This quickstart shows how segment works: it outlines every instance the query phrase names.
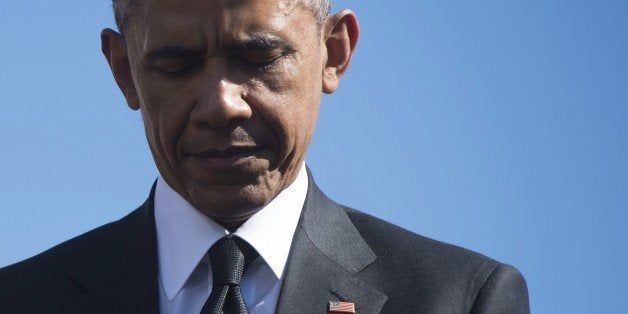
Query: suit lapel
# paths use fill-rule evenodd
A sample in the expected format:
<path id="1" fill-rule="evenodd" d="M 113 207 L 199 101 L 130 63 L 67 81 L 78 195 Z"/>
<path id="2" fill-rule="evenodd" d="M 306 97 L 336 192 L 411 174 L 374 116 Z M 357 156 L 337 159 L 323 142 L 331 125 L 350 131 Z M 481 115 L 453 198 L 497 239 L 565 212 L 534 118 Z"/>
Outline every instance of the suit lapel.
<path id="1" fill-rule="evenodd" d="M 88 250 L 95 253 L 83 257 L 68 269 L 68 274 L 80 285 L 86 290 L 78 302 L 72 302 L 72 307 L 64 312 L 71 313 L 159 313 L 159 308 L 157 251 L 153 208 L 154 184 L 149 197 L 142 206 L 124 218 L 108 226 L 111 231 L 100 235 L 102 239 L 98 250 Z"/>
<path id="2" fill-rule="evenodd" d="M 284 280 L 277 307 L 277 313 L 326 313 L 328 301 L 354 301 L 357 313 L 378 313 L 387 300 L 387 296 L 358 278 L 357 274 L 374 261 L 376 257 L 355 228 L 343 209 L 324 195 L 310 178 L 308 192 L 299 224 L 295 233 L 288 262 L 284 274 Z"/>

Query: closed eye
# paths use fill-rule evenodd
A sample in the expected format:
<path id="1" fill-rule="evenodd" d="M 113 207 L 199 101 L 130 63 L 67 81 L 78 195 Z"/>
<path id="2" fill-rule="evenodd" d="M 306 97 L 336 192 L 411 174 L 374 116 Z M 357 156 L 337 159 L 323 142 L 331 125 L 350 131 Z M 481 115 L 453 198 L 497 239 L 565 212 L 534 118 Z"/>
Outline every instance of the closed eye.
<path id="1" fill-rule="evenodd" d="M 171 76 L 179 77 L 180 76 L 185 76 L 192 73 L 196 69 L 201 66 L 202 60 L 161 60 L 150 65 L 159 72 L 166 75 Z"/>
<path id="2" fill-rule="evenodd" d="M 291 54 L 295 51 L 288 42 L 281 38 L 273 35 L 257 33 L 252 35 L 244 41 L 231 44 L 227 48 L 232 59 L 245 66 L 251 68 L 258 70 L 268 70 L 276 65 L 286 56 Z"/>
<path id="3" fill-rule="evenodd" d="M 189 48 L 178 46 L 168 46 L 156 50 L 148 54 L 146 58 L 147 67 L 167 76 L 176 77 L 182 77 L 192 73 L 196 69 L 202 66 L 205 48 Z"/>
<path id="4" fill-rule="evenodd" d="M 242 64 L 248 67 L 260 70 L 266 70 L 271 68 L 285 55 L 281 54 L 275 54 L 268 56 L 253 56 L 249 55 L 241 56 L 236 56 L 236 60 Z"/>

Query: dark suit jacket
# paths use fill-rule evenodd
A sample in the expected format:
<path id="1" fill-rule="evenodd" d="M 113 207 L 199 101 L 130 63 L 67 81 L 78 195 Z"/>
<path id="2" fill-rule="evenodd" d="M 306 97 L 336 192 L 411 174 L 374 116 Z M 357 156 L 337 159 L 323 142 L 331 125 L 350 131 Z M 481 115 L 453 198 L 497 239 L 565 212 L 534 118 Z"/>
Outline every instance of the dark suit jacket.
<path id="1" fill-rule="evenodd" d="M 310 179 L 310 185 L 302 214 L 294 237 L 277 308 L 277 313 L 326 313 L 327 301 L 343 300 L 355 302 L 357 313 L 529 313 L 527 291 L 525 281 L 516 269 L 471 251 L 425 238 L 363 213 L 337 204 L 325 196 Z M 158 313 L 158 275 L 157 250 L 153 209 L 154 187 L 149 198 L 144 204 L 124 218 L 91 231 L 29 259 L 0 270 L 0 313 Z"/>

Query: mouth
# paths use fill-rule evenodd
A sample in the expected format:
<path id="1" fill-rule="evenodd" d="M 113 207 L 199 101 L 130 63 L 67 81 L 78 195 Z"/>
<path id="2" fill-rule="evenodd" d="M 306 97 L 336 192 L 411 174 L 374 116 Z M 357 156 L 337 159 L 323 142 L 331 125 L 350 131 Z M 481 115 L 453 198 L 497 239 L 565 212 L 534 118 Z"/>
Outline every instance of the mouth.
<path id="1" fill-rule="evenodd" d="M 203 163 L 207 167 L 213 168 L 217 170 L 223 169 L 224 170 L 242 165 L 254 158 L 260 157 L 260 153 L 265 148 L 262 146 L 231 146 L 223 149 L 208 149 L 195 151 L 188 154 L 188 156 Z"/>

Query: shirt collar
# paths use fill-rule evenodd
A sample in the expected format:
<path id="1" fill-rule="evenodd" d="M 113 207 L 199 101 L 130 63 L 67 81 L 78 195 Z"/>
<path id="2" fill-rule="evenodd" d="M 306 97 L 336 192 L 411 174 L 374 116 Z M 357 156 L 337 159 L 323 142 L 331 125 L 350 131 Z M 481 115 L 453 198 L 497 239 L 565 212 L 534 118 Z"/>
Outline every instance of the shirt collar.
<path id="1" fill-rule="evenodd" d="M 157 181 L 154 200 L 155 216 L 158 247 L 159 273 L 164 289 L 169 300 L 173 300 L 206 253 L 215 242 L 229 233 L 229 231 L 198 211 L 166 183 L 160 175 Z M 282 276 L 292 241 L 305 199 L 308 187 L 307 173 L 303 164 L 295 181 L 268 204 L 245 222 L 234 234 L 245 240 L 254 247 L 279 280 Z"/>

